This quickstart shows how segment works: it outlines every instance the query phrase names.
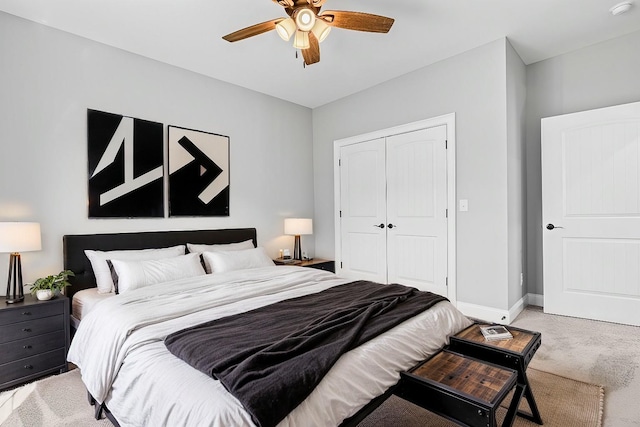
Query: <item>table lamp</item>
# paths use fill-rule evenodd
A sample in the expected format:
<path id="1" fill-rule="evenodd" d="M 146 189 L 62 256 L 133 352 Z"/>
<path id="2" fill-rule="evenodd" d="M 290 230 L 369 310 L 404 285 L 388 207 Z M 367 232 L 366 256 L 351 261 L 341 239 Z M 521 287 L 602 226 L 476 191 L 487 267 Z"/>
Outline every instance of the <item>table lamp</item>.
<path id="1" fill-rule="evenodd" d="M 304 218 L 286 218 L 284 224 L 284 233 L 288 235 L 295 235 L 294 254 L 293 258 L 296 260 L 302 260 L 302 253 L 300 241 L 300 235 L 309 235 L 313 234 L 313 228 L 312 219 Z"/>
<path id="2" fill-rule="evenodd" d="M 20 252 L 34 251 L 41 250 L 41 236 L 39 223 L 25 222 L 0 222 L 0 253 L 10 253 L 8 277 L 6 295 L 6 303 L 10 304 L 23 301 L 24 297 L 22 277 L 21 258 Z"/>

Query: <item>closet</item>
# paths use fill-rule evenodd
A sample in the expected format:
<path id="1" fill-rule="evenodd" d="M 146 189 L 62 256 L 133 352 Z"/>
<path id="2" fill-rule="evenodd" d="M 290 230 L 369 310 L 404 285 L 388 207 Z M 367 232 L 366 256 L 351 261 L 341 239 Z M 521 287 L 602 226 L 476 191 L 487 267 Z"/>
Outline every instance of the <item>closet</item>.
<path id="1" fill-rule="evenodd" d="M 449 198 L 447 164 L 447 124 L 370 138 L 365 136 L 336 141 L 335 152 L 337 158 L 336 173 L 336 259 L 337 273 L 344 277 L 387 283 L 398 283 L 449 296 L 448 283 Z"/>

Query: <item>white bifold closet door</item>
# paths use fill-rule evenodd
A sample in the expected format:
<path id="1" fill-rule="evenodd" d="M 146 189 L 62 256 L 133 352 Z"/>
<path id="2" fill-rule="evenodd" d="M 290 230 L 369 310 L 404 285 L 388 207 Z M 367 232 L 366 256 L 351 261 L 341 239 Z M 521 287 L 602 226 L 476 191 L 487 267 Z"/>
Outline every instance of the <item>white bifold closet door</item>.
<path id="1" fill-rule="evenodd" d="M 347 277 L 370 280 L 386 283 L 399 283 L 447 296 L 447 195 L 446 125 L 340 147 L 340 184 L 341 274 Z"/>
<path id="2" fill-rule="evenodd" d="M 342 275 L 351 278 L 386 283 L 386 158 L 385 138 L 374 140 L 342 147 L 340 157 L 340 202 L 341 231 Z"/>

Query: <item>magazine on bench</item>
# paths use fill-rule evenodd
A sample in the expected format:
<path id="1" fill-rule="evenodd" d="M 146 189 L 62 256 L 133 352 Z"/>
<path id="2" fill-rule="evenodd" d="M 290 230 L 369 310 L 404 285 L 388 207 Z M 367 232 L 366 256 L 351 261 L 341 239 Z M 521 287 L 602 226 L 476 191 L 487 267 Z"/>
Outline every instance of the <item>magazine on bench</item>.
<path id="1" fill-rule="evenodd" d="M 513 337 L 506 327 L 502 325 L 492 325 L 488 326 L 481 326 L 480 329 L 483 335 L 487 341 L 494 341 L 512 339 Z"/>

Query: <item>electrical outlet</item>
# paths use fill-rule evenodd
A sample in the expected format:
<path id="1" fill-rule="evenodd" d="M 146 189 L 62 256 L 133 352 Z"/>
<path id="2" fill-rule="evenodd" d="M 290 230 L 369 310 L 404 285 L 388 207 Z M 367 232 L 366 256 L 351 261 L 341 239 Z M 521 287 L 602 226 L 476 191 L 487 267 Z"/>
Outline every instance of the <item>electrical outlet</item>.
<path id="1" fill-rule="evenodd" d="M 520 284 L 522 288 L 524 284 L 524 273 L 521 273 L 520 276 Z"/>

